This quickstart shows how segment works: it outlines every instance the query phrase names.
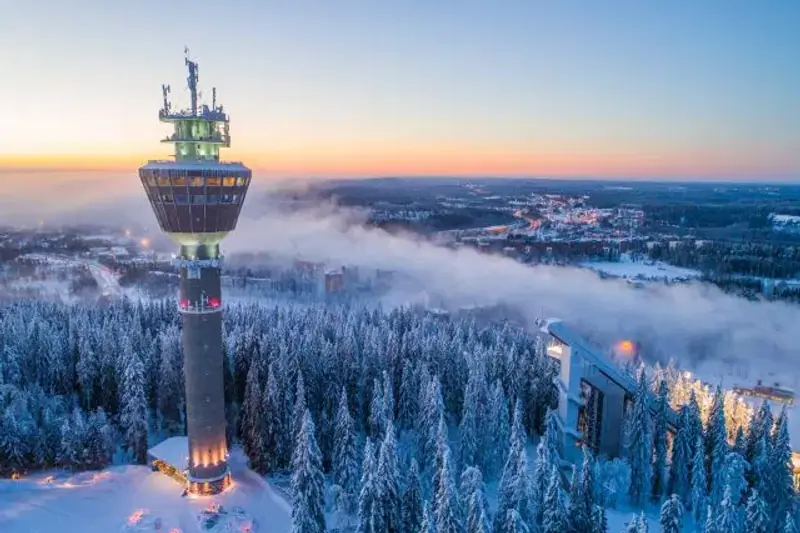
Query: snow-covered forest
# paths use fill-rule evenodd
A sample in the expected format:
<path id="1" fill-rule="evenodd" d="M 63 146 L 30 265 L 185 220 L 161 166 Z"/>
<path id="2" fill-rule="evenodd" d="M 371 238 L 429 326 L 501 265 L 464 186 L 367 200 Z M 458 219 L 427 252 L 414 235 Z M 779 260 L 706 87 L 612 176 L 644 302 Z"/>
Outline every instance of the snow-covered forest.
<path id="1" fill-rule="evenodd" d="M 612 460 L 587 453 L 583 464 L 572 470 L 561 459 L 561 430 L 555 414 L 557 363 L 545 355 L 541 341 L 520 329 L 501 325 L 481 327 L 465 319 L 445 319 L 416 309 L 376 310 L 353 306 L 228 305 L 225 318 L 225 387 L 230 441 L 241 444 L 256 471 L 268 476 L 291 472 L 294 531 L 356 530 L 361 533 L 606 532 L 605 508 L 630 505 L 645 509 L 660 505 L 662 531 L 681 531 L 682 524 L 700 524 L 707 533 L 793 532 L 797 510 L 790 469 L 790 451 L 786 412 L 773 414 L 766 405 L 754 413 L 732 395 L 710 390 L 673 368 L 635 369 L 640 384 L 627 420 L 623 457 Z M 124 301 L 99 308 L 34 302 L 16 303 L 0 309 L 0 468 L 4 475 L 57 466 L 79 469 L 100 468 L 115 458 L 144 464 L 148 445 L 183 431 L 183 382 L 179 318 L 173 302 L 132 303 Z M 667 431 L 670 410 L 677 410 L 678 429 L 673 439 Z M 646 531 L 646 522 L 637 515 L 628 524 L 629 531 Z"/>

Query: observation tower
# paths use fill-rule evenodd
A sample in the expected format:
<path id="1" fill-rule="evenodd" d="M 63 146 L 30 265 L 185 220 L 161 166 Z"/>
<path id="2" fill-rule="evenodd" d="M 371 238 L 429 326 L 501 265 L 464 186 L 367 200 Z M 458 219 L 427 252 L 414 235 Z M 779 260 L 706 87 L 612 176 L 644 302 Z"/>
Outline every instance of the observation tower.
<path id="1" fill-rule="evenodd" d="M 159 121 L 173 125 L 174 132 L 161 141 L 174 145 L 174 158 L 167 160 L 152 160 L 139 169 L 139 175 L 161 229 L 177 243 L 179 248 L 175 263 L 180 270 L 179 309 L 181 315 L 185 381 L 188 446 L 186 478 L 189 492 L 196 494 L 216 494 L 228 487 L 230 482 L 224 398 L 222 336 L 222 304 L 220 278 L 220 242 L 235 227 L 251 178 L 251 171 L 241 163 L 219 161 L 220 148 L 230 146 L 229 117 L 216 100 L 216 88 L 212 89 L 212 106 L 199 103 L 198 64 L 188 58 L 188 49 L 185 64 L 188 70 L 187 82 L 190 98 L 190 108 L 174 111 L 169 100 L 170 85 L 162 85 L 163 107 L 159 112 Z M 182 471 L 184 465 L 172 465 Z"/>

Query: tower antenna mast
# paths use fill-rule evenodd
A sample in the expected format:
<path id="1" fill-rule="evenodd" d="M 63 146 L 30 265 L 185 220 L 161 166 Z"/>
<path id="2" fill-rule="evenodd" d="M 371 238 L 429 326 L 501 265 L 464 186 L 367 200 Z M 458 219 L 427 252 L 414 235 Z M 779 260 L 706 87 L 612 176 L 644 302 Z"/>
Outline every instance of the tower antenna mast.
<path id="1" fill-rule="evenodd" d="M 165 115 L 169 115 L 171 106 L 167 96 L 170 92 L 170 85 L 162 85 L 163 105 L 163 111 Z"/>
<path id="2" fill-rule="evenodd" d="M 188 72 L 187 82 L 191 97 L 191 109 L 192 115 L 197 115 L 198 99 L 198 90 L 197 90 L 199 78 L 198 71 L 198 65 L 196 62 L 189 60 L 189 51 L 188 47 L 185 47 L 185 63 L 188 68 Z"/>

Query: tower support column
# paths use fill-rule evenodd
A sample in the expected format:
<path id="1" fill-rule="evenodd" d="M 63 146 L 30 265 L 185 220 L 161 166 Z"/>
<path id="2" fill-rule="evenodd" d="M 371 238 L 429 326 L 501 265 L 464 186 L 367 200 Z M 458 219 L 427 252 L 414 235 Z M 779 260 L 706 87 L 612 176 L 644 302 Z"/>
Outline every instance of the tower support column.
<path id="1" fill-rule="evenodd" d="M 186 397 L 186 417 L 189 446 L 189 492 L 197 494 L 216 494 L 225 489 L 230 483 L 224 397 L 220 263 L 216 246 L 202 246 L 196 247 L 181 247 L 180 254 L 176 262 L 180 269 L 179 310 L 182 315 L 184 366 Z"/>

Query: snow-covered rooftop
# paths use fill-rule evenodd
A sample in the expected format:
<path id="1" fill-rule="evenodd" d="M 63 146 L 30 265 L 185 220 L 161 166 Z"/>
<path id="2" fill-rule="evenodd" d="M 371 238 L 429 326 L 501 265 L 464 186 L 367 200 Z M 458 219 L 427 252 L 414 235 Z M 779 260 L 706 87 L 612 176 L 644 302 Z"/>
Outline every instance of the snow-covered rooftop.
<path id="1" fill-rule="evenodd" d="M 189 452 L 188 437 L 184 436 L 176 436 L 165 440 L 153 447 L 148 451 L 149 455 L 155 459 L 158 459 L 172 466 L 182 470 L 188 466 Z"/>

